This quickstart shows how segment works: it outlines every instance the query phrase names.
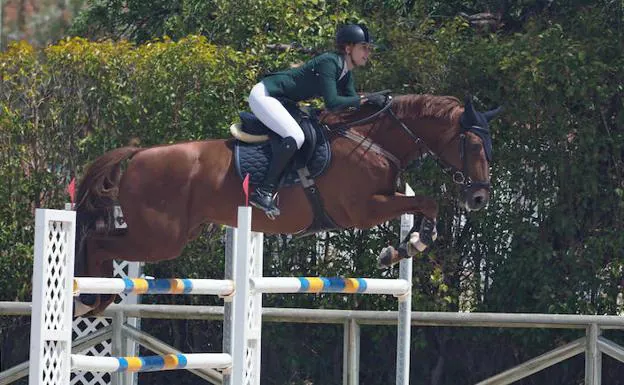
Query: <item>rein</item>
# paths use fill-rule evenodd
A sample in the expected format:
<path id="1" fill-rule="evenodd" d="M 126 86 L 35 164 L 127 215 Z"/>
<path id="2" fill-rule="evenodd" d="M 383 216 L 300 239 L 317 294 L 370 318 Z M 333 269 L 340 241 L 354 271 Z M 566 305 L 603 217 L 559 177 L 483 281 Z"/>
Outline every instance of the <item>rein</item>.
<path id="1" fill-rule="evenodd" d="M 350 122 L 345 123 L 338 127 L 337 129 L 341 131 L 346 130 L 351 127 L 359 125 L 376 119 L 383 113 L 389 109 L 392 103 L 392 99 L 389 95 L 389 102 L 387 102 L 385 106 L 378 111 L 362 119 L 356 121 Z M 393 112 L 390 110 L 391 114 Z"/>

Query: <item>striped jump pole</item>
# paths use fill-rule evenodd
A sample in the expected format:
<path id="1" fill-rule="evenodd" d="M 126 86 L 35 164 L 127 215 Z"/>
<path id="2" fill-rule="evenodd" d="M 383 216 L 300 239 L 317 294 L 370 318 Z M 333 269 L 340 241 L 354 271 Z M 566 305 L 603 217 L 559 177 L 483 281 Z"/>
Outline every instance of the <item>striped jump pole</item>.
<path id="1" fill-rule="evenodd" d="M 82 355 L 71 355 L 71 365 L 72 371 L 107 372 L 147 372 L 171 370 L 186 369 L 199 369 L 208 367 L 218 369 L 227 369 L 231 367 L 232 361 L 230 354 L 218 353 L 201 353 L 197 354 L 173 354 L 139 357 L 105 357 Z"/>
<path id="2" fill-rule="evenodd" d="M 411 289 L 411 285 L 409 281 L 401 279 L 395 280 L 387 279 L 353 278 L 331 277 L 263 277 L 261 278 L 251 278 L 251 289 L 263 293 L 332 293 L 355 294 L 375 294 L 379 295 L 383 294 L 401 296 L 408 294 Z"/>
<path id="3" fill-rule="evenodd" d="M 124 293 L 143 294 L 170 294 L 175 295 L 182 294 L 205 295 L 215 295 L 228 296 L 233 294 L 234 290 L 234 282 L 230 280 L 200 279 L 158 279 L 130 278 L 103 278 L 81 277 L 74 279 L 73 291 L 74 295 L 85 294 L 120 294 Z"/>

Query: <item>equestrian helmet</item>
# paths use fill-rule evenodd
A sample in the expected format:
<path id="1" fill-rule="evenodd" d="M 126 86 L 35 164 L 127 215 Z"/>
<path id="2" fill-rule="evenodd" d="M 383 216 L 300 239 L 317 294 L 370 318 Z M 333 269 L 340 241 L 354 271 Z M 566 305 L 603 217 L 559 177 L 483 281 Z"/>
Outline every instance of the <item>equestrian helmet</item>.
<path id="1" fill-rule="evenodd" d="M 347 24 L 342 26 L 337 30 L 336 35 L 336 44 L 339 46 L 348 44 L 367 43 L 372 44 L 372 39 L 366 26 L 362 24 Z"/>

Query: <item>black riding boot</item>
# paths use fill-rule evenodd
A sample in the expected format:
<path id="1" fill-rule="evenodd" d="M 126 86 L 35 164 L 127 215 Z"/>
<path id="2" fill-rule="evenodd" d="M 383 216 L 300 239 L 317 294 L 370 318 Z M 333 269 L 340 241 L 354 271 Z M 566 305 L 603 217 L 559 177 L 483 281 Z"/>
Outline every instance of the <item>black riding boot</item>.
<path id="1" fill-rule="evenodd" d="M 250 197 L 250 204 L 264 211 L 269 218 L 273 219 L 280 215 L 280 211 L 275 204 L 274 198 L 278 188 L 281 176 L 288 163 L 297 150 L 296 142 L 292 137 L 282 138 L 280 143 L 275 146 L 272 160 L 264 180 L 252 193 Z"/>

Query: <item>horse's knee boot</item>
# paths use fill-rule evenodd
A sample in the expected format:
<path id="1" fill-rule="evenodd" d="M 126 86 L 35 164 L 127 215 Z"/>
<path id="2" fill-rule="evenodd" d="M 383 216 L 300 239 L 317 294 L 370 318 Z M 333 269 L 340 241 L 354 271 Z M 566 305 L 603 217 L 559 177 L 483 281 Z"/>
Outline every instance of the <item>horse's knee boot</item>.
<path id="1" fill-rule="evenodd" d="M 436 223 L 435 219 L 431 219 L 424 217 L 419 232 L 420 239 L 418 240 L 426 246 L 430 246 L 437 238 L 437 234 Z"/>

